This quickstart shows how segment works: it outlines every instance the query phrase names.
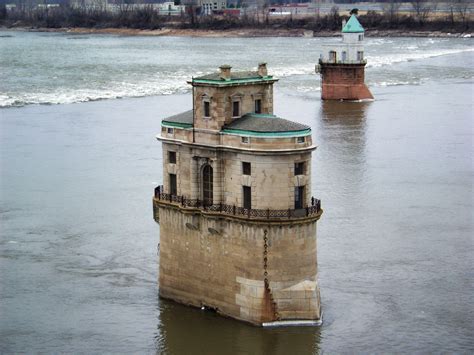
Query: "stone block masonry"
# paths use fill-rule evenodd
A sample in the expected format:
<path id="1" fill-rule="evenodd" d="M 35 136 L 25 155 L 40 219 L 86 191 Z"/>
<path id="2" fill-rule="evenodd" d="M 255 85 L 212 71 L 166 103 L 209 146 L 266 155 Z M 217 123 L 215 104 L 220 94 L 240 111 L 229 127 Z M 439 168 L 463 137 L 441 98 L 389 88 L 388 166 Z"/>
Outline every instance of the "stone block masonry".
<path id="1" fill-rule="evenodd" d="M 218 313 L 259 325 L 270 321 L 295 319 L 320 320 L 320 301 L 317 280 L 316 237 L 315 218 L 296 223 L 280 223 L 240 221 L 229 218 L 218 218 L 198 213 L 186 212 L 175 206 L 158 205 L 161 230 L 160 253 L 160 296 L 174 300 L 184 304 L 200 307 L 204 306 L 215 309 Z"/>
<path id="2" fill-rule="evenodd" d="M 365 78 L 364 70 L 365 64 L 343 64 L 321 63 L 322 85 L 322 89 L 321 98 L 324 100 L 363 100 L 374 99 L 370 91 L 364 82 Z"/>

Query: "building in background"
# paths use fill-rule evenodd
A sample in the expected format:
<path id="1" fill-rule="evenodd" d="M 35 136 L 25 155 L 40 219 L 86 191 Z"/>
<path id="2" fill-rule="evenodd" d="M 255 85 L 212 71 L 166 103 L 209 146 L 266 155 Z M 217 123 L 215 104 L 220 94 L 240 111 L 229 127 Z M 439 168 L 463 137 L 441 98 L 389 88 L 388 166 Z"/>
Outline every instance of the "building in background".
<path id="1" fill-rule="evenodd" d="M 354 13 L 347 23 L 343 24 L 342 35 L 342 42 L 329 44 L 323 46 L 323 51 L 315 70 L 321 74 L 321 98 L 324 100 L 356 100 L 373 99 L 373 96 L 365 84 L 365 66 L 367 62 L 364 55 L 364 30 Z"/>

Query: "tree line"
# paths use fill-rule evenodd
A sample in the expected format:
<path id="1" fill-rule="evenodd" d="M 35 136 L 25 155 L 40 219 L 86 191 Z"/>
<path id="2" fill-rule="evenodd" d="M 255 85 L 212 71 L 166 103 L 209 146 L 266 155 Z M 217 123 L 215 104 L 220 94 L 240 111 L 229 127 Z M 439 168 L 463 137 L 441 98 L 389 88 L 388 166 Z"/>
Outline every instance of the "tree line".
<path id="1" fill-rule="evenodd" d="M 326 14 L 317 13 L 297 16 L 272 17 L 268 11 L 268 4 L 260 6 L 251 11 L 243 8 L 241 17 L 217 15 L 200 16 L 197 6 L 188 6 L 186 12 L 178 16 L 168 16 L 160 14 L 152 5 L 148 4 L 138 7 L 133 5 L 121 4 L 112 11 L 104 6 L 102 2 L 97 2 L 97 6 L 78 4 L 73 5 L 66 3 L 56 7 L 40 6 L 20 6 L 7 11 L 5 5 L 0 5 L 0 25 L 8 27 L 57 28 L 126 28 L 155 30 L 163 27 L 174 28 L 207 29 L 220 30 L 246 28 L 253 29 L 303 29 L 317 32 L 336 31 L 341 29 L 343 19 L 348 20 L 349 14 L 340 14 L 339 9 L 336 5 Z M 361 22 L 367 30 L 407 30 L 463 32 L 472 28 L 472 18 L 468 12 L 467 2 L 460 0 L 453 0 L 450 7 L 441 15 L 432 16 L 436 9 L 434 4 L 423 1 L 412 1 L 413 11 L 406 13 L 399 12 L 400 2 L 392 0 L 385 3 L 379 11 L 369 11 L 358 16 Z"/>

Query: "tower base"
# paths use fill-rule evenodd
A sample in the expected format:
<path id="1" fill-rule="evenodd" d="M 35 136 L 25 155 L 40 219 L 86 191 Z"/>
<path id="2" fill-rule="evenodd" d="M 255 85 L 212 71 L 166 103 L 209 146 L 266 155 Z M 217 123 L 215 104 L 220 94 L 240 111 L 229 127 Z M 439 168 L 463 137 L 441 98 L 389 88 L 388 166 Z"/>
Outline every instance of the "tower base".
<path id="1" fill-rule="evenodd" d="M 322 212 L 312 217 L 278 221 L 241 219 L 207 212 L 196 209 L 188 210 L 174 206 L 170 203 L 154 200 L 155 218 L 160 223 L 159 290 L 160 297 L 191 306 L 213 310 L 222 315 L 260 326 L 317 325 L 321 320 L 321 309 L 317 270 L 316 248 L 316 223 Z"/>
<path id="2" fill-rule="evenodd" d="M 321 98 L 324 100 L 370 100 L 374 98 L 367 86 L 365 84 L 365 62 L 348 64 L 344 63 L 330 63 L 320 61 L 317 71 L 321 72 L 321 83 L 322 89 Z"/>
<path id="3" fill-rule="evenodd" d="M 326 84 L 322 83 L 322 91 L 321 98 L 324 100 L 370 100 L 374 98 L 367 86 L 364 84 Z"/>

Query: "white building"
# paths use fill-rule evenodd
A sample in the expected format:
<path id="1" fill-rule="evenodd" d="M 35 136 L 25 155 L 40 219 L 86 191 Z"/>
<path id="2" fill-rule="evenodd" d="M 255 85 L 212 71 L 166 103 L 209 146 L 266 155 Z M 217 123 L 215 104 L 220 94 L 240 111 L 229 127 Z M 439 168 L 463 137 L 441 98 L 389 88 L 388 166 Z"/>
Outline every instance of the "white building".
<path id="1" fill-rule="evenodd" d="M 223 10 L 226 9 L 227 4 L 227 0 L 198 0 L 198 4 L 201 8 L 201 14 L 205 15 L 209 15 L 213 13 L 213 11 Z"/>
<path id="2" fill-rule="evenodd" d="M 170 16 L 175 15 L 180 15 L 184 13 L 185 11 L 185 6 L 183 5 L 175 5 L 175 3 L 171 1 L 170 2 L 166 2 L 159 4 L 156 5 L 156 9 L 157 9 L 160 15 L 166 15 Z"/>
<path id="3" fill-rule="evenodd" d="M 323 51 L 321 55 L 321 59 L 323 62 L 334 63 L 365 63 L 364 54 L 364 48 L 363 44 L 364 38 L 364 29 L 358 21 L 356 16 L 352 15 L 347 23 L 343 24 L 342 35 L 342 42 L 323 45 Z"/>

